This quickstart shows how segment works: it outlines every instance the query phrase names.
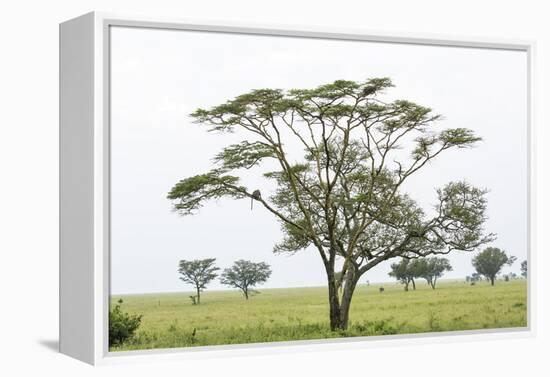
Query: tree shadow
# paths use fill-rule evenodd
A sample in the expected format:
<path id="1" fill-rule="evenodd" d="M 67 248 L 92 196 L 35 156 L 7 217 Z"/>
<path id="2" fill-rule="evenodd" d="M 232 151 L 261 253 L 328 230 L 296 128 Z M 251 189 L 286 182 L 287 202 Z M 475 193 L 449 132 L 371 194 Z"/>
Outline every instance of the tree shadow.
<path id="1" fill-rule="evenodd" d="M 59 342 L 56 338 L 55 340 L 39 340 L 38 343 L 42 346 L 50 350 L 51 351 L 58 353 L 59 351 Z"/>

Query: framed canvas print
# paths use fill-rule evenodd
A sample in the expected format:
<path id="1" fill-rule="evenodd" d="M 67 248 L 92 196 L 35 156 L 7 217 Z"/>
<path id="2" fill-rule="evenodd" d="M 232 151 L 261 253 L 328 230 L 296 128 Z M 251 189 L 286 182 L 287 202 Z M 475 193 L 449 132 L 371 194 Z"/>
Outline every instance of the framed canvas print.
<path id="1" fill-rule="evenodd" d="M 227 24 L 205 24 L 90 13 L 60 25 L 60 201 L 60 297 L 60 351 L 90 363 L 168 355 L 185 358 L 204 350 L 209 355 L 348 345 L 363 346 L 388 342 L 405 342 L 462 337 L 523 336 L 534 331 L 530 295 L 534 253 L 531 244 L 531 55 L 534 47 L 530 42 L 479 40 Z"/>

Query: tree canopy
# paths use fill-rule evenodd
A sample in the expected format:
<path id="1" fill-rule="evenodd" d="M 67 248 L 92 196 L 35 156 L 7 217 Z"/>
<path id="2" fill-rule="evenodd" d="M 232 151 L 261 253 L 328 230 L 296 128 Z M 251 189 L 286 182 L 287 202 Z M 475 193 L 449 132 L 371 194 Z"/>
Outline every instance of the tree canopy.
<path id="1" fill-rule="evenodd" d="M 213 169 L 201 174 L 185 178 L 175 184 L 167 195 L 180 215 L 193 215 L 207 200 L 225 197 L 236 199 L 246 198 L 257 201 L 280 221 L 284 236 L 274 247 L 274 251 L 294 253 L 309 247 L 316 249 L 326 270 L 329 293 L 331 329 L 346 328 L 351 298 L 359 277 L 385 260 L 401 256 L 412 258 L 448 253 L 454 250 L 472 251 L 495 237 L 483 230 L 486 206 L 485 191 L 464 181 L 451 182 L 436 190 L 434 207 L 428 214 L 402 188 L 406 180 L 447 150 L 470 148 L 482 139 L 466 128 L 441 128 L 441 117 L 428 108 L 406 100 L 384 101 L 381 95 L 393 85 L 389 78 L 373 78 L 360 82 L 340 80 L 310 89 L 256 89 L 210 108 L 197 110 L 191 115 L 198 124 L 206 126 L 209 131 L 225 133 L 239 132 L 244 138 L 241 142 L 227 146 L 215 156 Z M 244 185 L 239 174 L 244 170 L 256 171 L 275 183 L 276 189 L 268 195 L 254 195 L 258 191 Z M 290 146 L 294 143 L 301 145 L 302 154 L 293 153 Z"/>

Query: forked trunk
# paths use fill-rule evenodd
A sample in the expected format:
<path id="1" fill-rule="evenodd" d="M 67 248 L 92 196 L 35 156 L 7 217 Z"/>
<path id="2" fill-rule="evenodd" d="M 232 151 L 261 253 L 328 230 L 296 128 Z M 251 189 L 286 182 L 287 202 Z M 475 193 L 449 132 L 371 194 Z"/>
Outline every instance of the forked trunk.
<path id="1" fill-rule="evenodd" d="M 353 295 L 358 279 L 353 273 L 348 273 L 343 283 L 344 284 L 341 301 L 338 296 L 338 286 L 333 274 L 329 272 L 328 275 L 328 283 L 330 315 L 330 327 L 331 331 L 346 330 L 348 326 L 349 318 L 349 312 Z"/>

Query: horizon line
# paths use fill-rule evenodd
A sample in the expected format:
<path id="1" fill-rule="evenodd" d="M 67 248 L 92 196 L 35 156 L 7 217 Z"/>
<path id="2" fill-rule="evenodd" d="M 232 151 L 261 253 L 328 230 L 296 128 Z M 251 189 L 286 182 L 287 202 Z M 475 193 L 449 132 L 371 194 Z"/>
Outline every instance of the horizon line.
<path id="1" fill-rule="evenodd" d="M 109 296 L 120 296 L 143 295 L 159 294 L 190 293 L 194 293 L 194 290 L 176 290 L 172 291 L 154 291 L 150 292 L 128 293 L 110 293 Z M 262 290 L 274 290 L 287 289 L 310 288 L 326 288 L 326 285 L 303 285 L 305 286 L 277 287 L 262 288 Z M 379 284 L 390 284 L 403 285 L 398 281 L 385 281 L 369 282 L 369 286 Z M 238 291 L 238 288 L 228 288 L 226 289 L 212 289 L 206 291 L 208 292 L 217 292 Z M 446 282 L 455 281 L 461 281 L 466 282 L 465 279 L 455 278 L 445 278 L 441 279 L 438 279 L 438 281 L 448 281 Z M 359 285 L 367 285 L 366 282 L 356 284 Z M 518 280 L 523 280 L 523 278 L 519 278 Z"/>

